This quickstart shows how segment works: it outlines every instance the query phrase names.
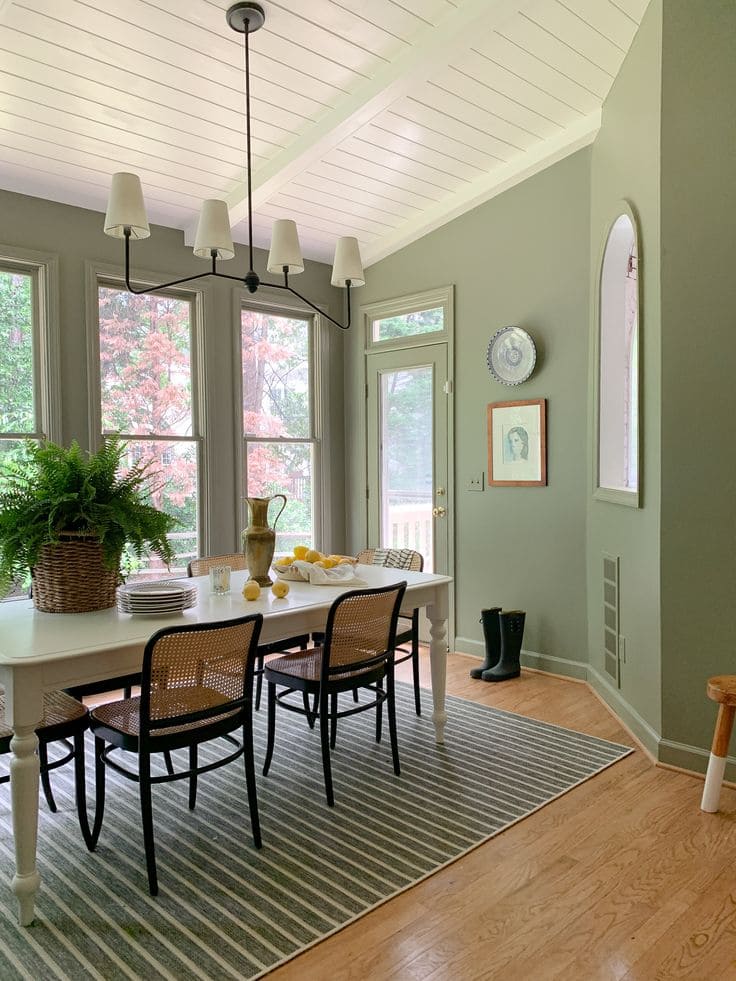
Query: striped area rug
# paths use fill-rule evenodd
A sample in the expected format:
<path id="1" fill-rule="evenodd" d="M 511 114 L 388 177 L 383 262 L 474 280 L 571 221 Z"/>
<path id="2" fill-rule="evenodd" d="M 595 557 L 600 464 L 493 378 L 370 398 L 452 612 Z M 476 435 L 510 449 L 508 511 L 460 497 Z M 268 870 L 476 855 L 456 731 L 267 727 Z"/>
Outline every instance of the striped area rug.
<path id="1" fill-rule="evenodd" d="M 399 742 L 403 774 L 394 777 L 387 738 L 378 746 L 373 739 L 374 713 L 368 712 L 343 721 L 334 754 L 336 808 L 328 809 L 324 797 L 318 735 L 299 716 L 279 713 L 274 761 L 268 778 L 258 778 L 264 848 L 259 852 L 252 847 L 242 769 L 239 762 L 201 777 L 196 811 L 188 812 L 186 782 L 153 787 L 160 894 L 155 900 L 148 895 L 136 787 L 109 771 L 105 824 L 96 854 L 85 850 L 74 812 L 70 766 L 51 775 L 60 812 L 53 816 L 41 802 L 39 866 L 44 881 L 33 926 L 24 930 L 16 925 L 16 907 L 8 882 L 13 870 L 8 787 L 0 788 L 0 979 L 14 979 L 239 979 L 256 978 L 632 752 L 629 748 L 449 696 L 446 745 L 436 746 L 430 716 L 415 717 L 411 687 L 399 685 Z M 256 720 L 256 763 L 264 757 L 264 711 Z M 425 711 L 430 712 L 431 697 L 424 692 Z"/>

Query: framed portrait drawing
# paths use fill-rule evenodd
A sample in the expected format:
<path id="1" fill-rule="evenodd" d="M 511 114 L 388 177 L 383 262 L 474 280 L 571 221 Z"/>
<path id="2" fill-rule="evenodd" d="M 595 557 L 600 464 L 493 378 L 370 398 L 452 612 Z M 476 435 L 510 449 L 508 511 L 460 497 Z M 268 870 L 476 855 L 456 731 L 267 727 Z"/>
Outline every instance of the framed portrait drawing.
<path id="1" fill-rule="evenodd" d="M 546 461 L 546 399 L 536 400 L 498 402 L 489 404 L 487 408 L 488 440 L 488 483 L 492 486 L 547 486 Z"/>

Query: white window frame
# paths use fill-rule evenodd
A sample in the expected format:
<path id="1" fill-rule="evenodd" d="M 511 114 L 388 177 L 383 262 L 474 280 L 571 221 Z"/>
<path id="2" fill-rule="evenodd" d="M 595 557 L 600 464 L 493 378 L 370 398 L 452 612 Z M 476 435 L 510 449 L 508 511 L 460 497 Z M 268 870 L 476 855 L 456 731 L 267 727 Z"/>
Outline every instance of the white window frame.
<path id="1" fill-rule="evenodd" d="M 594 500 L 635 508 L 642 507 L 642 414 L 642 379 L 641 368 L 643 308 L 642 299 L 642 245 L 639 221 L 635 210 L 630 202 L 624 199 L 618 202 L 606 222 L 595 270 L 593 331 L 594 399 L 593 456 L 592 492 Z M 637 325 L 636 332 L 637 354 L 636 364 L 637 376 L 637 445 L 634 451 L 637 459 L 637 488 L 632 490 L 602 486 L 600 477 L 601 391 L 602 353 L 601 337 L 602 321 L 601 310 L 603 265 L 610 236 L 615 223 L 622 215 L 626 215 L 633 225 L 637 263 Z"/>
<path id="2" fill-rule="evenodd" d="M 365 305 L 362 309 L 365 326 L 365 352 L 412 347 L 450 341 L 453 335 L 453 287 L 449 285 L 431 290 Z M 443 307 L 443 330 L 413 334 L 402 337 L 379 340 L 373 338 L 373 324 L 377 321 L 402 315 L 422 312 Z"/>
<path id="3" fill-rule="evenodd" d="M 243 531 L 248 523 L 247 505 L 244 499 L 248 442 L 310 443 L 312 447 L 313 471 L 312 503 L 313 511 L 313 543 L 323 551 L 331 549 L 331 542 L 326 541 L 325 530 L 330 527 L 327 517 L 331 501 L 330 476 L 324 472 L 323 461 L 330 458 L 324 447 L 330 443 L 327 422 L 329 418 L 329 392 L 324 380 L 328 377 L 326 360 L 329 349 L 329 324 L 309 307 L 289 301 L 289 293 L 282 297 L 274 291 L 276 298 L 273 302 L 257 299 L 244 290 L 235 290 L 233 299 L 234 341 L 234 390 L 238 406 L 238 420 L 235 429 L 235 446 L 236 478 L 235 499 L 239 504 L 236 515 L 237 526 Z M 311 321 L 309 346 L 310 410 L 310 437 L 255 437 L 246 435 L 243 426 L 242 343 L 242 309 L 288 318 L 296 318 Z"/>
<path id="4" fill-rule="evenodd" d="M 198 469 L 197 496 L 198 552 L 202 555 L 208 554 L 210 538 L 211 464 L 209 457 L 212 440 L 208 439 L 208 421 L 204 335 L 204 325 L 209 296 L 206 287 L 184 288 L 151 291 L 159 295 L 169 296 L 189 302 L 191 311 L 191 348 L 190 352 L 192 395 L 192 437 L 184 437 L 137 434 L 121 434 L 122 438 L 137 442 L 149 440 L 180 442 L 193 442 L 197 444 Z M 88 402 L 89 446 L 93 451 L 99 449 L 103 440 L 101 412 L 101 387 L 99 345 L 99 314 L 98 291 L 99 286 L 126 291 L 125 283 L 117 267 L 86 263 L 85 272 L 87 303 Z M 136 271 L 133 281 L 136 288 L 157 281 L 157 274 Z"/>
<path id="5" fill-rule="evenodd" d="M 61 416 L 61 391 L 59 325 L 59 264 L 57 255 L 27 250 L 0 244 L 0 270 L 25 274 L 31 277 L 33 293 L 33 319 L 32 326 L 35 428 L 33 432 L 21 433 L 1 432 L 0 439 L 45 439 L 60 443 L 62 439 Z"/>

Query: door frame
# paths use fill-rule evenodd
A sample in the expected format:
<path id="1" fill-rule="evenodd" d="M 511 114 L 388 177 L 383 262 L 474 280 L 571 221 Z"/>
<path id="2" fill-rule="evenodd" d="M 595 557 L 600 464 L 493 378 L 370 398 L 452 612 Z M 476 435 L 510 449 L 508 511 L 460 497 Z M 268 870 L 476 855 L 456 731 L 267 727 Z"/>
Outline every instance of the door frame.
<path id="1" fill-rule="evenodd" d="M 444 388 L 446 412 L 447 448 L 447 471 L 446 506 L 448 511 L 447 524 L 447 573 L 453 580 L 449 590 L 449 606 L 447 640 L 449 651 L 454 650 L 455 630 L 455 525 L 454 420 L 454 285 L 445 286 L 422 292 L 363 305 L 360 310 L 364 349 L 361 362 L 363 393 L 362 408 L 362 436 L 364 448 L 363 469 L 364 528 L 367 536 L 369 522 L 368 473 L 369 469 L 368 448 L 368 417 L 367 412 L 369 355 L 403 350 L 420 350 L 424 347 L 442 344 L 446 345 L 448 379 Z M 371 334 L 372 321 L 406 313 L 431 309 L 440 306 L 444 308 L 444 330 L 378 342 L 374 341 Z M 365 546 L 372 544 L 366 541 Z"/>

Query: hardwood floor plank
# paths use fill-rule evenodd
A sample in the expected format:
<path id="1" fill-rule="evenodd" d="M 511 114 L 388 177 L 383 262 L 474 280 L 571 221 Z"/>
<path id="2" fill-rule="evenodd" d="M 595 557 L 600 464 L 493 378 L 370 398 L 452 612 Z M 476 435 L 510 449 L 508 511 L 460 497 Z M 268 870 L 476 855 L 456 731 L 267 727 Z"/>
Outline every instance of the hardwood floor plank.
<path id="1" fill-rule="evenodd" d="M 736 978 L 736 828 L 736 791 L 724 790 L 720 814 L 706 815 L 698 809 L 702 783 L 687 774 L 656 768 L 639 748 L 631 755 L 269 975 L 275 981 L 333 978 L 366 981 L 475 981 L 542 981 L 554 978 L 569 981 L 653 981 L 660 978 Z M 469 679 L 468 670 L 478 661 L 460 654 L 448 657 L 448 693 L 632 746 L 636 743 L 585 685 L 523 670 L 521 678 L 498 685 Z M 424 685 L 429 685 L 429 665 L 423 656 L 421 670 Z M 431 712 L 431 699 L 424 695 L 424 712 Z M 408 681 L 404 664 L 398 674 Z"/>

